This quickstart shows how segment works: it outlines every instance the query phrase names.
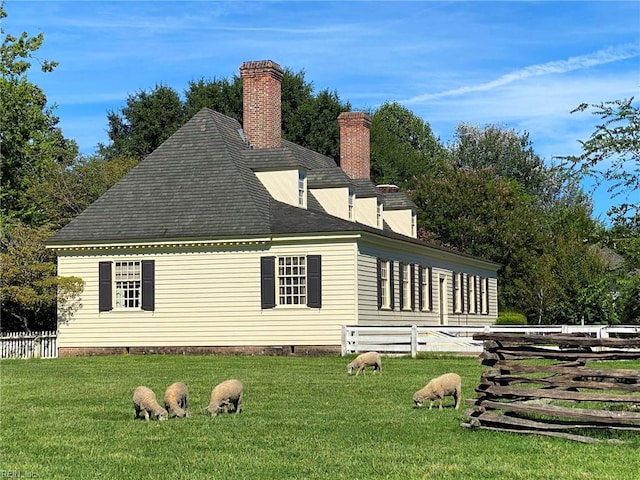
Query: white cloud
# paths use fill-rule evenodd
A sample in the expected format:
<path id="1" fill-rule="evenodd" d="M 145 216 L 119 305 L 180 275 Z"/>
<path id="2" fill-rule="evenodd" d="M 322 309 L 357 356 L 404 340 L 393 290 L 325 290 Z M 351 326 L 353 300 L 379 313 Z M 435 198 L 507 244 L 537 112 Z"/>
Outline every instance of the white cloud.
<path id="1" fill-rule="evenodd" d="M 556 74 L 561 74 L 638 57 L 640 53 L 640 45 L 627 44 L 608 48 L 584 55 L 572 57 L 565 60 L 554 61 L 530 66 L 509 73 L 491 81 L 447 90 L 440 92 L 420 95 L 401 101 L 401 103 L 411 105 L 445 97 L 453 97 L 476 92 L 484 92 L 532 78 Z"/>

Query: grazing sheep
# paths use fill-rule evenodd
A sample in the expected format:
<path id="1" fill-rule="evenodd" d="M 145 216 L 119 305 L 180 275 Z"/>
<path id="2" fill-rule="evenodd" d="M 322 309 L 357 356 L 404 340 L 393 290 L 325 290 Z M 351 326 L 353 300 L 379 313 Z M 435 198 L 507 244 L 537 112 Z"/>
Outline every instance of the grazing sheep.
<path id="1" fill-rule="evenodd" d="M 145 420 L 148 422 L 151 414 L 161 421 L 168 419 L 168 412 L 158 404 L 154 392 L 146 386 L 140 386 L 135 389 L 133 397 L 133 402 L 135 410 L 135 414 L 134 418 L 138 418 L 140 411 L 144 413 Z"/>
<path id="2" fill-rule="evenodd" d="M 208 412 L 213 416 L 223 412 L 226 406 L 227 413 L 229 411 L 228 406 L 233 403 L 235 414 L 240 413 L 242 404 L 243 392 L 243 385 L 239 380 L 233 379 L 229 379 L 219 384 L 212 390 L 210 403 L 206 410 Z"/>
<path id="3" fill-rule="evenodd" d="M 447 373 L 431 380 L 426 386 L 414 394 L 413 399 L 416 406 L 421 407 L 427 398 L 430 402 L 429 409 L 431 409 L 434 401 L 439 399 L 439 409 L 442 409 L 443 397 L 451 395 L 455 401 L 455 409 L 459 408 L 461 401 L 461 378 L 458 374 L 452 373 Z"/>
<path id="4" fill-rule="evenodd" d="M 347 372 L 350 376 L 355 368 L 357 369 L 356 376 L 362 371 L 365 375 L 365 368 L 369 366 L 373 366 L 373 371 L 374 375 L 378 370 L 381 374 L 381 358 L 378 352 L 370 352 L 364 353 L 355 358 L 352 362 L 347 365 Z"/>
<path id="5" fill-rule="evenodd" d="M 164 396 L 164 401 L 165 409 L 172 412 L 172 417 L 189 417 L 188 406 L 188 390 L 186 385 L 181 382 L 175 382 L 166 389 Z"/>

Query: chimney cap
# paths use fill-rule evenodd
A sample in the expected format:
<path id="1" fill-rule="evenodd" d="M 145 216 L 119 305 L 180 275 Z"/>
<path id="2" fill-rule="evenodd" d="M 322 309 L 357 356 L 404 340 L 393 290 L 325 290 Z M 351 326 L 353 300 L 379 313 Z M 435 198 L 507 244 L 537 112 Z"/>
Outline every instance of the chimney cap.
<path id="1" fill-rule="evenodd" d="M 283 80 L 284 72 L 281 66 L 272 60 L 261 60 L 257 61 L 248 61 L 243 63 L 240 67 L 241 77 L 270 74 L 270 75 L 278 80 Z"/>

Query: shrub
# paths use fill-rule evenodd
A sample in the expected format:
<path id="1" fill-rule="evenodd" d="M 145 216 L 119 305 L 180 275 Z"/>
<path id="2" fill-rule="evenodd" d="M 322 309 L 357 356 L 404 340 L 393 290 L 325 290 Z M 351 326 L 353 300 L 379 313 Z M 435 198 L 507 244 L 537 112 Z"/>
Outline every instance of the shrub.
<path id="1" fill-rule="evenodd" d="M 526 315 L 516 312 L 500 312 L 496 321 L 496 325 L 527 325 Z"/>

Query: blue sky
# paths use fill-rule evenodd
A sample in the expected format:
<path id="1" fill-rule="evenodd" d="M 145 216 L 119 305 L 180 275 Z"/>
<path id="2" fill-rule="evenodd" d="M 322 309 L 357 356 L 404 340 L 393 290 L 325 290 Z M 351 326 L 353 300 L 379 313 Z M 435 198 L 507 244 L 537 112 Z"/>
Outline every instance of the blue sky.
<path id="1" fill-rule="evenodd" d="M 273 1 L 144 1 L 5 0 L 8 16 L 1 25 L 6 33 L 45 33 L 45 43 L 36 56 L 60 62 L 54 73 L 42 74 L 34 69 L 28 78 L 40 86 L 56 109 L 64 135 L 77 141 L 83 153 L 93 153 L 98 142 L 107 143 L 107 111 L 123 108 L 128 95 L 163 84 L 184 92 L 190 80 L 232 78 L 243 61 L 270 59 L 297 72 L 301 70 L 317 90 L 334 90 L 355 109 L 375 109 L 385 102 L 397 101 L 425 120 L 444 143 L 450 140 L 458 123 L 465 122 L 481 126 L 492 124 L 529 133 L 535 151 L 551 163 L 553 157 L 580 153 L 579 141 L 588 139 L 598 119 L 589 113 L 570 113 L 577 105 L 640 96 L 640 1 L 493 2 L 381 1 Z M 612 202 L 603 187 L 594 194 L 595 216 L 602 218 Z M 640 191 L 628 199 L 639 202 Z"/>

